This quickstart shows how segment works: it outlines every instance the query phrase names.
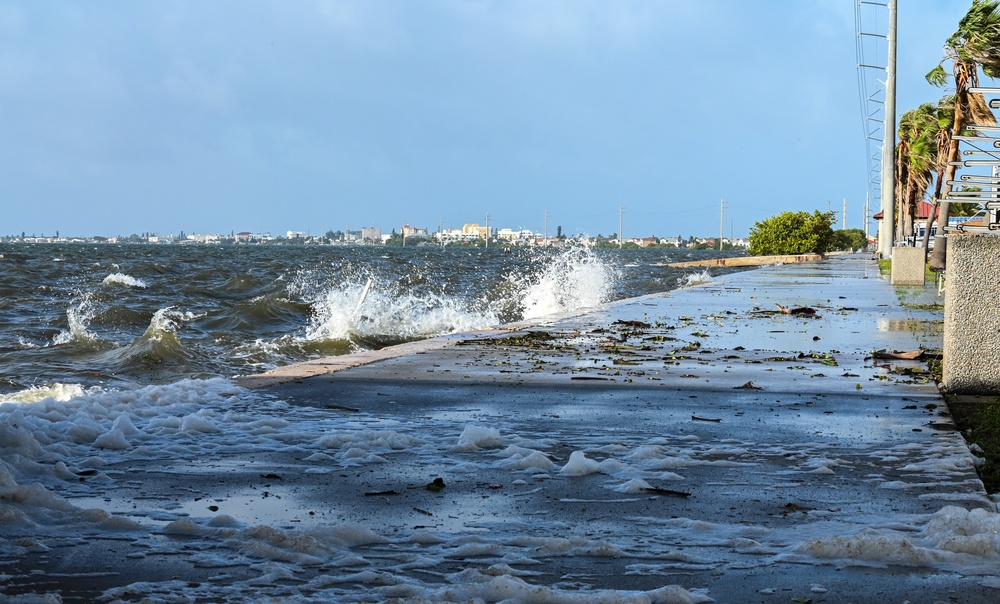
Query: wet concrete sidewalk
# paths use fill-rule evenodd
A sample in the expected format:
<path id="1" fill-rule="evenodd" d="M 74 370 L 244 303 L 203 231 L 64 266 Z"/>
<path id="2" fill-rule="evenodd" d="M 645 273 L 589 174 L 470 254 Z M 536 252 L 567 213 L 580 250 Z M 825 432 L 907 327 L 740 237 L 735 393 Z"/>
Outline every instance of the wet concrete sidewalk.
<path id="1" fill-rule="evenodd" d="M 448 337 L 348 359 L 326 359 L 241 381 L 264 394 L 303 406 L 359 413 L 389 425 L 474 427 L 447 456 L 496 454 L 498 461 L 478 465 L 473 476 L 433 467 L 416 454 L 411 463 L 368 464 L 346 474 L 333 496 L 347 511 L 340 517 L 390 534 L 423 528 L 490 539 L 506 549 L 502 560 L 514 568 L 522 554 L 531 584 L 645 590 L 676 584 L 722 602 L 885 602 L 990 601 L 1000 594 L 984 576 L 991 574 L 956 553 L 933 531 L 935 515 L 947 507 L 994 509 L 977 477 L 971 456 L 922 362 L 873 358 L 875 350 L 905 351 L 940 347 L 940 313 L 903 302 L 934 293 L 893 289 L 867 257 L 845 257 L 813 263 L 762 268 L 672 292 L 617 303 L 587 314 L 519 328 Z M 583 551 L 571 556 L 541 556 L 529 543 L 569 536 L 616 546 L 613 554 Z M 552 466 L 517 464 L 517 455 L 500 455 L 507 436 L 535 444 Z M 404 476 L 442 477 L 448 487 L 430 501 L 423 490 L 399 490 Z M 486 552 L 447 558 L 450 571 L 497 562 Z"/>

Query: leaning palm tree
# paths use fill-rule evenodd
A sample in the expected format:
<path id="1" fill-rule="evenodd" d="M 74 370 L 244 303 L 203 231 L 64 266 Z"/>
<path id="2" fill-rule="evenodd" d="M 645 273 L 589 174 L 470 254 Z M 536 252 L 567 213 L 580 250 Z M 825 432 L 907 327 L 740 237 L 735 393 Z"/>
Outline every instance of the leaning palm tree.
<path id="1" fill-rule="evenodd" d="M 938 206 L 946 176 L 946 172 L 949 167 L 948 162 L 953 128 L 956 99 L 956 95 L 946 95 L 939 100 L 935 112 L 938 128 L 935 142 L 937 148 L 935 166 L 935 188 L 932 198 L 934 205 L 930 214 L 924 234 L 922 247 L 925 251 L 925 263 L 927 259 L 930 235 L 938 212 Z"/>
<path id="2" fill-rule="evenodd" d="M 968 89 L 978 86 L 979 68 L 989 77 L 1000 77 L 1000 0 L 973 0 L 973 4 L 959 23 L 959 28 L 946 40 L 944 61 L 926 76 L 931 85 L 942 86 L 948 82 L 948 76 L 942 65 L 945 61 L 951 61 L 955 88 L 955 103 L 952 136 L 947 155 L 949 164 L 945 178 L 946 183 L 954 179 L 957 166 L 951 164 L 959 161 L 959 141 L 953 138 L 965 130 L 967 124 L 995 125 L 996 121 L 985 100 L 981 94 L 973 93 Z M 944 271 L 946 252 L 946 237 L 936 238 L 935 248 L 931 260 L 931 270 Z M 940 206 L 939 217 L 943 225 L 947 225 L 949 210 L 949 202 L 943 201 Z M 947 185 L 945 196 L 950 193 L 951 187 Z"/>
<path id="3" fill-rule="evenodd" d="M 905 225 L 907 235 L 913 234 L 914 220 L 917 216 L 920 203 L 924 200 L 933 178 L 935 168 L 938 162 L 938 148 L 937 140 L 940 129 L 936 107 L 931 104 L 923 104 L 915 111 L 910 154 L 909 179 L 909 190 L 906 199 L 908 211 L 908 221 Z"/>
<path id="4" fill-rule="evenodd" d="M 894 197 L 897 201 L 896 210 L 894 240 L 902 239 L 904 231 L 903 223 L 908 212 L 906 200 L 910 176 L 909 171 L 912 140 L 912 127 L 915 110 L 904 112 L 900 117 L 897 135 L 898 140 L 894 152 L 895 164 L 893 172 L 894 180 Z"/>
<path id="5" fill-rule="evenodd" d="M 937 108 L 931 104 L 923 104 L 916 109 L 907 112 L 901 117 L 898 135 L 896 177 L 896 197 L 899 201 L 898 238 L 904 238 L 913 235 L 914 219 L 917 214 L 920 203 L 926 195 L 932 181 L 933 169 L 937 163 L 938 150 L 937 139 L 940 128 L 938 121 Z"/>

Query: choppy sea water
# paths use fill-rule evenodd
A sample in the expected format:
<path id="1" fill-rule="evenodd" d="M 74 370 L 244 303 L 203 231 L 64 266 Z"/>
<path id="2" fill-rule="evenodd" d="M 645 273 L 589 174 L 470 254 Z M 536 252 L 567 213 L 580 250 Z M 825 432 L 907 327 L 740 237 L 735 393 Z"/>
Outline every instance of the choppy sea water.
<path id="1" fill-rule="evenodd" d="M 672 250 L 522 250 L 430 248 L 349 248 L 301 246 L 64 245 L 0 245 L 0 393 L 7 394 L 66 385 L 124 387 L 171 383 L 183 379 L 245 375 L 312 358 L 335 355 L 596 306 L 604 302 L 677 288 L 690 282 L 695 270 L 672 268 L 669 263 L 718 257 L 721 253 Z"/>

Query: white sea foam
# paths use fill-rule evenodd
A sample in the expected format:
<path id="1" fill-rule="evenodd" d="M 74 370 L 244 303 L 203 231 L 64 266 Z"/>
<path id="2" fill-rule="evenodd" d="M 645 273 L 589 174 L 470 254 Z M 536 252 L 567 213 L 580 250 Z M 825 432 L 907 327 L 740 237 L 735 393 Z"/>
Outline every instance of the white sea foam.
<path id="1" fill-rule="evenodd" d="M 105 599 L 293 599 L 306 592 L 315 600 L 403 598 L 418 601 L 579 601 L 583 602 L 708 601 L 712 593 L 669 587 L 648 591 L 580 589 L 537 579 L 533 569 L 545 558 L 579 558 L 583 568 L 595 558 L 623 561 L 628 573 L 723 568 L 738 555 L 740 564 L 787 562 L 909 566 L 992 575 L 1000 561 L 1000 514 L 946 506 L 935 514 L 886 518 L 842 515 L 815 508 L 793 523 L 757 524 L 653 515 L 637 517 L 615 513 L 616 530 L 570 523 L 556 506 L 603 509 L 644 501 L 665 473 L 662 467 L 689 468 L 714 462 L 703 457 L 726 455 L 752 464 L 755 456 L 782 453 L 742 441 L 703 443 L 682 431 L 661 430 L 655 435 L 564 435 L 575 442 L 571 453 L 562 437 L 531 438 L 531 425 L 469 423 L 458 417 L 421 413 L 390 417 L 303 407 L 239 389 L 227 381 L 216 379 L 117 391 L 60 384 L 9 395 L 0 408 L 0 561 L 27 547 L 49 548 L 109 538 L 130 542 L 134 557 L 172 556 L 204 568 L 240 567 L 244 580 L 225 573 L 194 583 L 135 584 L 108 592 Z M 910 450 L 914 466 L 906 474 L 929 482 L 938 466 L 920 463 L 938 458 L 948 468 L 960 466 L 961 446 L 943 445 Z M 844 467 L 847 463 L 805 443 L 794 446 L 797 471 Z M 359 501 L 357 508 L 323 508 L 323 488 L 351 494 L 343 501 Z M 442 494 L 424 488 L 437 475 L 446 476 Z M 217 478 L 230 483 L 213 491 Z M 679 542 L 694 554 L 677 552 Z M 392 497 L 404 504 L 389 508 Z"/>
<path id="2" fill-rule="evenodd" d="M 49 385 L 33 387 L 16 392 L 4 394 L 0 394 L 0 403 L 7 402 L 33 403 L 47 399 L 52 399 L 56 401 L 68 401 L 84 395 L 84 388 L 77 384 L 70 384 L 54 383 Z"/>
<path id="3" fill-rule="evenodd" d="M 144 289 L 149 286 L 142 280 L 119 272 L 117 273 L 110 274 L 102 280 L 102 285 L 108 286 L 113 285 Z"/>

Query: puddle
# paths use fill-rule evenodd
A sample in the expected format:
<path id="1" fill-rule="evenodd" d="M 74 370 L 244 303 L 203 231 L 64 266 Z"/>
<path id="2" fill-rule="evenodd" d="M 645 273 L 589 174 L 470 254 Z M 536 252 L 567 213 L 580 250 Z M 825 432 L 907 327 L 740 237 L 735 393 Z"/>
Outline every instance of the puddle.
<path id="1" fill-rule="evenodd" d="M 914 319 L 878 319 L 878 330 L 882 332 L 899 332 L 922 333 L 943 333 L 944 329 L 943 320 L 939 319 L 926 320 Z"/>

